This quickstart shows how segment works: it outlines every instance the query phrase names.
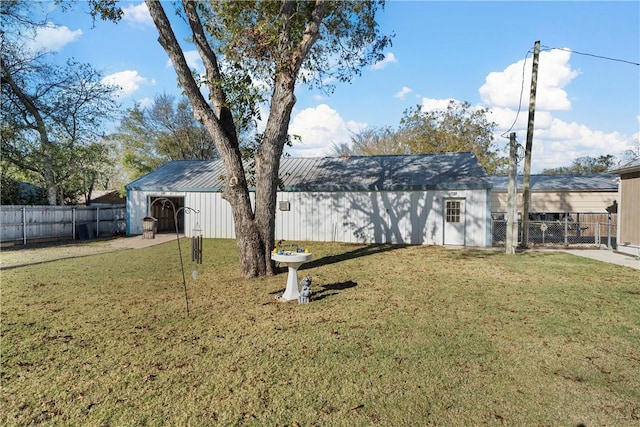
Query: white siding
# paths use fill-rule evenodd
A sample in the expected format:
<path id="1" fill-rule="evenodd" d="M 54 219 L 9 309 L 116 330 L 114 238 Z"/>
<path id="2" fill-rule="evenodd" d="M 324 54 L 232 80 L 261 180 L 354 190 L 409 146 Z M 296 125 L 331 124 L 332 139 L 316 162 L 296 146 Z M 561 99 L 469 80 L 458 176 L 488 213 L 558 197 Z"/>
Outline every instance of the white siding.
<path id="1" fill-rule="evenodd" d="M 490 246 L 490 221 L 488 192 L 484 190 L 464 190 L 451 192 L 444 191 L 388 192 L 279 192 L 277 196 L 275 226 L 275 238 L 290 241 L 333 241 L 357 243 L 443 244 L 443 223 L 442 208 L 443 198 L 450 197 L 464 198 L 466 202 L 466 246 Z M 142 220 L 147 213 L 148 196 L 185 197 L 185 205 L 201 212 L 185 215 L 185 234 L 189 236 L 197 221 L 205 238 L 235 238 L 233 220 L 229 204 L 216 192 L 149 192 L 131 191 L 127 200 L 129 234 L 142 234 Z M 280 201 L 289 201 L 290 211 L 281 211 L 278 206 Z"/>
<path id="2" fill-rule="evenodd" d="M 199 211 L 198 215 L 194 213 L 185 216 L 185 234 L 191 236 L 191 231 L 197 223 L 203 231 L 203 237 L 230 238 L 235 238 L 234 226 L 232 212 L 228 202 L 222 199 L 222 194 L 217 192 L 189 192 L 185 198 L 185 205 Z"/>

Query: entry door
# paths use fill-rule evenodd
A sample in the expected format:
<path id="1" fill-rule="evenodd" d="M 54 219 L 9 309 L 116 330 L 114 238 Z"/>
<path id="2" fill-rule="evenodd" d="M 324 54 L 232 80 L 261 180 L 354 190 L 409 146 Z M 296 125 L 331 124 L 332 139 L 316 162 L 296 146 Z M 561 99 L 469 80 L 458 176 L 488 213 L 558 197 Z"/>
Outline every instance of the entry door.
<path id="1" fill-rule="evenodd" d="M 153 204 L 154 201 L 160 198 L 166 198 L 164 197 L 150 197 L 150 202 L 152 205 L 151 212 L 151 216 L 158 220 L 157 227 L 157 232 L 175 232 L 176 227 L 173 209 L 169 203 L 165 205 L 160 202 Z M 184 197 L 165 197 L 173 203 L 177 212 L 178 232 L 183 234 L 184 230 L 184 210 L 180 210 L 185 204 Z"/>
<path id="2" fill-rule="evenodd" d="M 444 245 L 465 245 L 465 199 L 445 199 L 444 202 L 445 207 L 444 216 Z"/>

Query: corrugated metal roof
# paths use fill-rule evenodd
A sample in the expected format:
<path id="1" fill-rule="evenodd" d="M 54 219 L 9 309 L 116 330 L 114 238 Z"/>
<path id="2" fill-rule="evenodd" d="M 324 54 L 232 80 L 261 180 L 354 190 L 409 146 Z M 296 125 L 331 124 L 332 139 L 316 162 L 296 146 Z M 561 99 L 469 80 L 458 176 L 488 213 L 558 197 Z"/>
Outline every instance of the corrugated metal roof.
<path id="1" fill-rule="evenodd" d="M 387 191 L 487 189 L 491 187 L 490 179 L 473 153 L 445 153 L 439 154 L 306 158 L 282 158 L 280 166 L 279 175 L 287 191 Z M 175 161 L 168 163 L 128 184 L 126 188 L 130 190 L 165 191 L 221 191 L 224 187 L 223 178 L 225 174 L 222 160 L 214 161 Z"/>
<path id="2" fill-rule="evenodd" d="M 635 172 L 640 171 L 640 158 L 638 158 L 618 167 L 618 168 L 613 170 L 612 172 L 618 174 L 622 174 L 631 173 Z"/>
<path id="3" fill-rule="evenodd" d="M 618 187 L 617 179 L 617 175 L 608 173 L 601 174 L 569 174 L 547 175 L 531 175 L 530 180 L 530 191 L 617 191 Z M 507 191 L 508 187 L 508 176 L 497 176 L 495 175 L 490 177 L 492 182 L 494 191 Z M 522 191 L 523 185 L 523 175 L 518 175 L 518 189 Z"/>

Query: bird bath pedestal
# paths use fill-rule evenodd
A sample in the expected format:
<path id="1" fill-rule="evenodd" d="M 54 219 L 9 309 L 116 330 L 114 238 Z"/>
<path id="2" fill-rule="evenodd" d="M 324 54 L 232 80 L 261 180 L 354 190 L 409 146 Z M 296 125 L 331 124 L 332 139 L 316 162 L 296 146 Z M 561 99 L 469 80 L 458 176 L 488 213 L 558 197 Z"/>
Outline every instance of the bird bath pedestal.
<path id="1" fill-rule="evenodd" d="M 298 284 L 298 276 L 297 271 L 300 266 L 312 259 L 312 253 L 301 253 L 289 251 L 286 251 L 281 254 L 272 254 L 271 257 L 274 261 L 287 264 L 288 270 L 288 275 L 286 288 L 284 294 L 277 298 L 279 301 L 291 301 L 298 300 L 300 294 Z"/>

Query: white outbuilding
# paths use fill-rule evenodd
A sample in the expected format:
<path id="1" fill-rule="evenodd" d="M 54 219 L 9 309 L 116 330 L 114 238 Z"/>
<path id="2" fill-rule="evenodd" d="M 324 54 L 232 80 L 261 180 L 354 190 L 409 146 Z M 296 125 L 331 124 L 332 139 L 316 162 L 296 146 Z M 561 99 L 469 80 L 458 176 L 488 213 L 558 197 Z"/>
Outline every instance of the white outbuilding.
<path id="1" fill-rule="evenodd" d="M 473 153 L 446 153 L 440 154 L 365 156 L 311 158 L 282 158 L 279 173 L 282 190 L 277 193 L 275 237 L 287 241 L 334 241 L 341 242 L 450 245 L 485 247 L 491 245 L 491 181 Z M 152 217 L 157 219 L 158 232 L 175 232 L 173 213 L 153 201 L 159 198 L 169 198 L 178 209 L 178 230 L 190 237 L 195 229 L 200 229 L 204 238 L 236 238 L 230 205 L 222 198 L 225 171 L 221 160 L 209 161 L 172 161 L 127 185 L 127 233 L 131 235 L 143 234 L 143 218 Z M 189 213 L 186 207 L 199 211 Z"/>

